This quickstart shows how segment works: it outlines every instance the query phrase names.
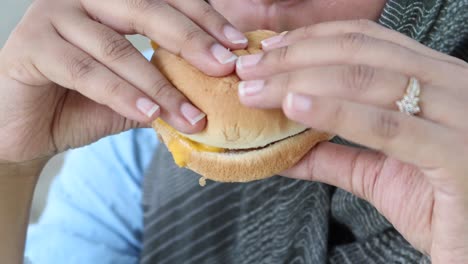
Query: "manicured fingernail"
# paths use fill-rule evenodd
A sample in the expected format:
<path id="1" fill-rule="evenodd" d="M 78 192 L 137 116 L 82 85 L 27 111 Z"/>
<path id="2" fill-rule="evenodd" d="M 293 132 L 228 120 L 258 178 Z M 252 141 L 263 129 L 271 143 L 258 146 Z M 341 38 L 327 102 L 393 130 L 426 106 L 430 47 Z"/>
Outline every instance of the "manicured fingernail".
<path id="1" fill-rule="evenodd" d="M 252 81 L 241 81 L 238 86 L 238 91 L 240 96 L 242 97 L 255 95 L 259 93 L 263 90 L 265 82 L 264 80 L 254 80 Z"/>
<path id="2" fill-rule="evenodd" d="M 233 27 L 229 25 L 225 25 L 223 30 L 226 37 L 231 43 L 236 44 L 244 44 L 248 42 L 247 38 L 239 31 Z"/>
<path id="3" fill-rule="evenodd" d="M 160 107 L 152 101 L 146 98 L 139 98 L 136 103 L 136 105 L 140 112 L 142 112 L 142 113 L 150 118 L 160 109 Z"/>
<path id="4" fill-rule="evenodd" d="M 262 46 L 264 47 L 268 47 L 273 45 L 276 44 L 280 43 L 284 37 L 284 35 L 288 32 L 286 31 L 276 36 L 266 39 L 262 41 L 261 42 Z"/>
<path id="5" fill-rule="evenodd" d="M 238 57 L 227 49 L 219 44 L 218 45 L 217 43 L 212 46 L 211 51 L 213 55 L 218 61 L 220 63 L 224 65 L 232 62 L 236 60 Z"/>
<path id="6" fill-rule="evenodd" d="M 257 53 L 257 54 L 241 56 L 236 63 L 237 70 L 238 69 L 243 69 L 257 65 L 260 60 L 262 59 L 263 55 L 263 53 Z"/>
<path id="7" fill-rule="evenodd" d="M 294 111 L 301 112 L 306 112 L 311 110 L 312 105 L 312 101 L 310 97 L 303 95 L 293 93 L 289 93 L 287 96 L 286 101 L 287 99 L 286 103 L 288 108 Z"/>
<path id="8" fill-rule="evenodd" d="M 199 110 L 199 109 L 188 103 L 183 103 L 181 107 L 181 110 L 182 114 L 191 125 L 195 125 L 196 124 L 206 116 L 206 115 Z"/>

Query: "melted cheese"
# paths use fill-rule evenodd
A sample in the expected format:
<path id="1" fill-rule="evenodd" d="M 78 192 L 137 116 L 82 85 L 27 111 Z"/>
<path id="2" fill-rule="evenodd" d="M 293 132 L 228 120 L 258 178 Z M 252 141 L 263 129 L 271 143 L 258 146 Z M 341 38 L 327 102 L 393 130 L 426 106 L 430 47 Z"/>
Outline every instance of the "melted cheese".
<path id="1" fill-rule="evenodd" d="M 152 50 L 156 50 L 160 47 L 159 46 L 156 42 L 152 41 L 150 43 L 152 48 L 154 49 Z"/>
<path id="2" fill-rule="evenodd" d="M 167 142 L 167 146 L 169 150 L 172 154 L 176 164 L 181 167 L 185 167 L 190 157 L 191 151 L 207 152 L 220 153 L 225 151 L 225 149 L 221 148 L 214 147 L 202 144 L 198 142 L 193 141 L 185 137 L 176 131 L 176 130 L 160 119 L 158 119 L 157 122 L 162 125 L 167 129 L 168 129 L 172 136 L 171 141 Z"/>

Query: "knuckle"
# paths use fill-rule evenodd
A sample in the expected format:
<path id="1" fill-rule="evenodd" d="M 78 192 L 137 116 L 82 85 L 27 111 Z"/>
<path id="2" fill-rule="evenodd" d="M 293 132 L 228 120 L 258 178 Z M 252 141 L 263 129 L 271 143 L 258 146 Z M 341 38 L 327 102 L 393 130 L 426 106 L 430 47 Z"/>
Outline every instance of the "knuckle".
<path id="1" fill-rule="evenodd" d="M 281 87 L 280 88 L 284 91 L 292 91 L 294 87 L 292 87 L 292 83 L 291 78 L 292 80 L 291 73 L 287 73 L 283 75 L 281 83 Z"/>
<path id="2" fill-rule="evenodd" d="M 206 21 L 205 25 L 209 25 L 213 26 L 216 31 L 221 32 L 223 31 L 223 28 L 226 22 L 219 14 L 216 10 L 214 10 L 212 6 L 208 5 L 203 5 L 201 9 L 200 18 L 204 21 Z"/>
<path id="3" fill-rule="evenodd" d="M 276 62 L 281 65 L 287 63 L 289 58 L 290 54 L 289 46 L 285 46 L 278 49 L 277 48 L 276 55 Z"/>
<path id="4" fill-rule="evenodd" d="M 157 9 L 163 6 L 164 4 L 164 2 L 163 1 L 155 0 L 125 0 L 127 1 L 127 5 L 130 10 L 133 10 L 139 12 L 145 11 L 149 9 Z"/>
<path id="5" fill-rule="evenodd" d="M 375 25 L 375 22 L 372 21 L 368 19 L 358 19 L 350 22 L 353 28 L 355 28 L 355 31 L 358 32 L 364 33 L 366 32 L 370 32 Z"/>
<path id="6" fill-rule="evenodd" d="M 377 190 L 381 176 L 383 172 L 386 156 L 382 154 L 378 154 L 378 161 L 372 164 L 368 164 L 362 161 L 366 159 L 365 154 L 366 153 L 363 149 L 359 149 L 353 156 L 349 164 L 351 173 L 350 174 L 350 184 L 351 192 L 363 198 L 368 200 L 375 201 L 375 194 Z"/>
<path id="7" fill-rule="evenodd" d="M 206 17 L 213 17 L 218 18 L 218 13 L 209 5 L 202 5 L 201 10 L 200 16 L 203 18 Z"/>
<path id="8" fill-rule="evenodd" d="M 464 83 L 468 83 L 468 62 L 465 62 L 466 66 L 465 64 L 463 68 L 462 66 L 461 72 L 459 76 L 464 76 L 464 80 L 467 81 Z"/>
<path id="9" fill-rule="evenodd" d="M 338 44 L 340 49 L 344 52 L 349 54 L 353 54 L 359 52 L 363 47 L 365 45 L 369 42 L 369 37 L 361 33 L 346 33 L 338 39 Z"/>
<path id="10" fill-rule="evenodd" d="M 358 165 L 361 163 L 359 162 L 362 155 L 362 151 L 358 150 L 353 156 L 350 160 L 349 166 L 350 170 L 349 184 L 351 192 L 361 197 L 361 198 L 365 198 L 364 190 L 363 179 L 362 167 Z"/>
<path id="11" fill-rule="evenodd" d="M 194 26 L 190 25 L 192 26 L 187 27 L 183 34 L 182 43 L 182 49 L 193 46 L 197 46 L 195 44 L 196 42 L 204 37 L 205 37 L 205 33 L 201 28 Z"/>
<path id="12" fill-rule="evenodd" d="M 362 93 L 371 88 L 374 82 L 376 73 L 374 68 L 368 66 L 362 65 L 355 65 L 353 66 L 346 67 L 342 78 L 344 87 L 348 89 L 352 92 Z"/>
<path id="13" fill-rule="evenodd" d="M 20 43 L 24 43 L 28 40 L 28 36 L 36 37 L 35 36 L 35 34 L 25 22 L 24 20 L 23 20 L 18 23 L 18 24 L 13 30 L 10 35 L 10 40 L 13 39 L 17 42 Z"/>
<path id="14" fill-rule="evenodd" d="M 65 64 L 65 66 L 70 74 L 72 81 L 76 82 L 81 80 L 85 78 L 92 72 L 95 70 L 97 62 L 94 61 L 94 59 L 88 56 L 82 56 L 78 57 L 75 57 L 67 58 Z"/>
<path id="15" fill-rule="evenodd" d="M 148 19 L 153 17 L 163 9 L 167 7 L 167 4 L 162 0 L 126 0 L 126 3 L 128 11 L 128 27 L 133 30 L 143 35 L 148 35 L 148 31 L 149 23 L 147 23 Z"/>
<path id="16" fill-rule="evenodd" d="M 101 33 L 102 39 L 101 53 L 104 60 L 109 61 L 113 61 L 118 60 L 134 55 L 136 51 L 129 41 L 117 34 L 111 31 L 105 30 L 102 35 Z"/>
<path id="17" fill-rule="evenodd" d="M 336 104 L 330 111 L 330 113 L 322 118 L 316 120 L 326 125 L 330 131 L 336 131 L 343 122 L 340 121 L 343 120 L 344 116 L 344 110 L 342 104 Z"/>
<path id="18" fill-rule="evenodd" d="M 34 42 L 37 46 L 38 40 L 44 40 L 46 36 L 50 36 L 45 34 L 46 32 L 50 32 L 50 27 L 46 27 L 42 24 L 34 21 L 30 14 L 26 14 L 24 18 L 18 22 L 18 23 L 11 33 L 8 39 L 8 42 L 12 42 L 23 47 L 26 46 L 30 49 L 33 45 Z"/>
<path id="19" fill-rule="evenodd" d="M 124 82 L 120 80 L 111 80 L 110 82 L 109 80 L 104 88 L 106 98 L 115 98 L 121 95 L 122 91 L 124 90 L 126 85 L 125 82 Z"/>
<path id="20" fill-rule="evenodd" d="M 388 140 L 395 138 L 399 134 L 400 130 L 401 122 L 398 118 L 393 112 L 384 111 L 380 111 L 375 114 L 371 124 L 371 128 L 374 134 L 383 139 Z"/>
<path id="21" fill-rule="evenodd" d="M 318 176 L 316 172 L 316 167 L 317 169 L 316 163 L 317 157 L 316 159 L 317 153 L 317 151 L 312 151 L 304 158 L 306 158 L 305 167 L 307 169 L 303 170 L 304 176 L 303 174 L 302 178 L 307 179 L 311 181 L 314 181 L 314 178 Z"/>
<path id="22" fill-rule="evenodd" d="M 34 83 L 34 80 L 38 79 L 36 77 L 40 75 L 39 71 L 35 68 L 31 62 L 23 58 L 14 58 L 11 62 L 7 63 L 7 67 L 6 74 L 11 78 L 15 80 L 17 80 L 24 83 Z"/>
<path id="23" fill-rule="evenodd" d="M 378 191 L 379 186 L 381 185 L 380 180 L 383 173 L 386 157 L 383 153 L 377 153 L 378 161 L 373 164 L 369 164 L 365 167 L 363 167 L 361 173 L 363 178 L 362 182 L 363 182 L 362 186 L 363 194 L 364 198 L 375 201 L 375 195 Z"/>
<path id="24" fill-rule="evenodd" d="M 304 39 L 309 37 L 314 34 L 315 31 L 317 27 L 315 26 L 317 25 L 309 25 L 302 28 L 301 27 L 300 34 L 303 39 L 304 37 Z"/>
<path id="25" fill-rule="evenodd" d="M 183 41 L 184 44 L 182 45 L 187 46 L 192 45 L 192 43 L 205 36 L 205 32 L 200 28 L 198 27 L 190 26 L 190 27 L 186 29 L 184 34 Z"/>
<path id="26" fill-rule="evenodd" d="M 151 88 L 149 92 L 149 96 L 155 99 L 159 99 L 159 100 L 166 97 L 170 94 L 173 89 L 172 85 L 166 80 L 162 78 L 158 80 L 151 86 Z"/>

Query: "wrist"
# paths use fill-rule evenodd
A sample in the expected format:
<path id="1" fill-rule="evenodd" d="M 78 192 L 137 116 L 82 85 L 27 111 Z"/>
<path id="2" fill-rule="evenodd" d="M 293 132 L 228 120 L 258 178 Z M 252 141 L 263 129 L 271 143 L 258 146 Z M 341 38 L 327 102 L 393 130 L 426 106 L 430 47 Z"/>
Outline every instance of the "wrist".
<path id="1" fill-rule="evenodd" d="M 0 254 L 3 263 L 22 263 L 23 259 L 24 244 L 29 217 L 30 208 L 35 186 L 40 173 L 49 159 L 47 157 L 26 162 L 17 163 L 5 162 L 0 161 L 0 237 L 2 238 L 0 242 Z"/>
<path id="2" fill-rule="evenodd" d="M 40 173 L 47 163 L 53 156 L 45 156 L 47 157 L 38 158 L 33 160 L 20 162 L 13 162 L 5 160 L 0 159 L 0 180 L 3 180 L 12 176 L 17 177 L 23 178 L 38 177 Z"/>

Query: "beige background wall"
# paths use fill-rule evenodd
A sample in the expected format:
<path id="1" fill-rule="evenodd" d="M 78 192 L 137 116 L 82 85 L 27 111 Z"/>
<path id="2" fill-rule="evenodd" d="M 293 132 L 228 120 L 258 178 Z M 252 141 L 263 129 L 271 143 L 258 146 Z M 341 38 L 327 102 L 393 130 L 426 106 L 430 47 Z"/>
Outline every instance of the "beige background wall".
<path id="1" fill-rule="evenodd" d="M 6 42 L 9 35 L 16 25 L 20 20 L 30 4 L 33 0 L 0 0 L 0 47 L 3 47 L 4 43 Z M 43 172 L 41 176 L 36 190 L 31 213 L 31 222 L 35 222 L 39 216 L 44 206 L 45 206 L 48 189 L 51 181 L 58 172 L 63 162 L 64 155 L 59 155 L 51 160 Z M 144 50 L 149 48 L 149 44 L 147 39 L 140 36 L 130 36 L 128 37 L 139 50 Z"/>

